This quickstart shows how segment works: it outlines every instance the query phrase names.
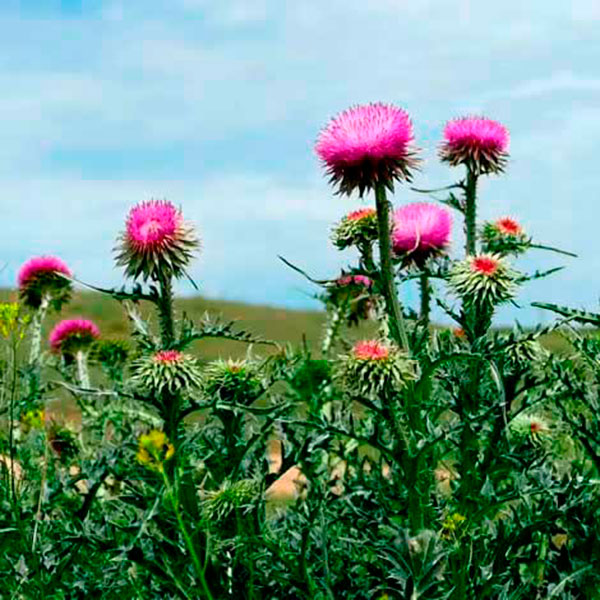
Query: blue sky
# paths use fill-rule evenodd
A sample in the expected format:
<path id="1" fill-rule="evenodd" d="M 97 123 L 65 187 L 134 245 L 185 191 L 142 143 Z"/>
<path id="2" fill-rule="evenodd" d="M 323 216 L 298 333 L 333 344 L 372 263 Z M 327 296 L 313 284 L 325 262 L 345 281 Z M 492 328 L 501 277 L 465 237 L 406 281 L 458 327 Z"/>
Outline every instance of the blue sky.
<path id="1" fill-rule="evenodd" d="M 600 122 L 600 44 L 597 40 L 600 6 L 596 0 L 551 3 L 539 0 L 492 3 L 438 0 L 402 1 L 301 0 L 4 0 L 0 5 L 0 137 L 0 172 L 5 233 L 0 239 L 0 257 L 6 264 L 0 285 L 11 285 L 20 264 L 34 253 L 55 253 L 70 262 L 79 277 L 94 283 L 120 284 L 121 274 L 112 264 L 113 243 L 130 205 L 150 197 L 166 197 L 179 204 L 202 232 L 204 250 L 191 272 L 208 296 L 300 307 L 318 306 L 309 297 L 314 290 L 277 260 L 280 253 L 319 277 L 328 277 L 352 261 L 352 255 L 335 252 L 328 243 L 330 224 L 361 201 L 332 196 L 312 150 L 314 139 L 329 117 L 352 104 L 378 100 L 397 103 L 411 112 L 426 162 L 414 184 L 422 186 L 449 184 L 460 175 L 438 164 L 434 151 L 446 119 L 474 111 L 502 121 L 512 130 L 511 163 L 506 177 L 485 182 L 481 191 L 481 217 L 511 215 L 521 220 L 536 240 L 578 252 L 578 260 L 534 253 L 518 266 L 523 269 L 569 265 L 551 280 L 533 285 L 521 295 L 523 310 L 506 309 L 501 317 L 530 322 L 541 315 L 525 305 L 535 299 L 596 308 L 600 290 L 600 255 L 598 249 Z M 400 187 L 393 201 L 398 204 L 421 198 Z M 460 252 L 460 225 L 456 223 L 456 252 Z"/>

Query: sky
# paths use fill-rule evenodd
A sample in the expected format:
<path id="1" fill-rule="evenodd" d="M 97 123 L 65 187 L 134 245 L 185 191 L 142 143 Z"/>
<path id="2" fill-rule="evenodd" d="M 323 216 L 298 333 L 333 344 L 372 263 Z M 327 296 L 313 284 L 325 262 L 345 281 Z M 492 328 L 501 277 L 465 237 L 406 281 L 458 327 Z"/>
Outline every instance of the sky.
<path id="1" fill-rule="evenodd" d="M 580 255 L 575 259 L 533 251 L 515 266 L 524 272 L 565 265 L 561 272 L 522 291 L 518 304 L 501 310 L 500 320 L 548 321 L 550 316 L 527 306 L 535 299 L 597 310 L 600 293 L 600 255 L 598 251 L 600 123 L 600 41 L 600 5 L 597 0 L 473 2 L 465 0 L 300 0 L 2 0 L 0 7 L 0 177 L 4 235 L 0 236 L 0 286 L 12 286 L 20 264 L 34 254 L 55 254 L 66 260 L 80 279 L 98 285 L 121 285 L 123 273 L 113 265 L 113 248 L 130 206 L 150 198 L 169 198 L 198 226 L 204 249 L 190 270 L 202 293 L 211 297 L 301 308 L 319 308 L 312 296 L 317 290 L 277 259 L 280 254 L 318 278 L 332 278 L 356 259 L 352 253 L 335 251 L 329 241 L 331 225 L 348 212 L 374 200 L 335 197 L 312 150 L 319 131 L 333 115 L 352 105 L 374 101 L 392 102 L 410 112 L 425 163 L 413 184 L 420 187 L 448 185 L 461 177 L 460 170 L 440 165 L 435 154 L 445 120 L 466 114 L 482 114 L 502 122 L 511 130 L 511 159 L 506 175 L 484 181 L 480 195 L 480 218 L 513 215 L 538 242 L 559 246 Z M 392 201 L 397 205 L 425 198 L 400 185 Z M 456 214 L 454 255 L 461 255 L 461 222 Z M 401 291 L 407 304 L 416 302 L 414 289 Z M 181 283 L 179 293 L 194 293 L 189 283 Z"/>

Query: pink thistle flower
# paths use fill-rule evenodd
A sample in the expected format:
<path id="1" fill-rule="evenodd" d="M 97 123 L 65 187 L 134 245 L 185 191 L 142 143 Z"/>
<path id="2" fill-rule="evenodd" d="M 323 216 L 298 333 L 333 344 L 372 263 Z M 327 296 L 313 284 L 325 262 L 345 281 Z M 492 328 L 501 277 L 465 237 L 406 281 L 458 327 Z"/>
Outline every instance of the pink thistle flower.
<path id="1" fill-rule="evenodd" d="M 494 275 L 500 266 L 500 260 L 492 255 L 480 255 L 482 256 L 477 256 L 471 259 L 470 264 L 471 270 L 482 275 L 489 276 Z"/>
<path id="2" fill-rule="evenodd" d="M 339 185 L 339 193 L 348 195 L 357 188 L 362 197 L 365 190 L 371 189 L 380 183 L 389 187 L 393 185 L 394 180 L 411 180 L 411 169 L 418 165 L 412 145 L 414 138 L 411 120 L 405 111 L 395 106 L 381 103 L 372 104 L 352 107 L 335 117 L 320 133 L 315 148 L 316 153 L 327 168 L 332 183 Z"/>
<path id="3" fill-rule="evenodd" d="M 350 212 L 345 218 L 350 221 L 359 221 L 365 218 L 376 218 L 377 212 L 376 214 L 376 209 L 372 208 L 363 208 L 365 209 L 360 209 Z"/>
<path id="4" fill-rule="evenodd" d="M 518 236 L 523 235 L 524 231 L 520 224 L 515 220 L 509 217 L 504 217 L 499 219 L 495 223 L 496 227 L 501 234 L 512 236 Z"/>
<path id="5" fill-rule="evenodd" d="M 359 360 L 366 360 L 370 361 L 379 360 L 386 360 L 389 356 L 389 348 L 377 340 L 358 341 L 354 346 L 353 351 L 354 357 Z"/>
<path id="6" fill-rule="evenodd" d="M 71 288 L 71 282 L 63 276 L 72 277 L 71 271 L 61 259 L 53 256 L 41 256 L 31 258 L 23 264 L 18 273 L 17 277 L 19 292 L 26 305 L 36 309 L 41 305 L 43 298 L 47 301 L 52 301 L 57 309 L 68 299 Z"/>
<path id="7" fill-rule="evenodd" d="M 501 173 L 508 159 L 509 133 L 506 127 L 495 121 L 482 117 L 469 116 L 451 120 L 446 124 L 443 134 L 444 139 L 440 151 L 441 159 L 453 166 L 464 164 L 480 173 Z"/>
<path id="8" fill-rule="evenodd" d="M 155 362 L 160 363 L 165 365 L 174 364 L 181 362 L 184 358 L 184 354 L 176 350 L 163 350 L 165 351 L 160 351 L 154 354 L 153 359 Z"/>
<path id="9" fill-rule="evenodd" d="M 54 328 L 50 334 L 49 341 L 51 348 L 54 352 L 73 353 L 83 349 L 99 338 L 100 332 L 98 328 L 92 321 L 85 319 L 78 318 L 76 319 L 69 319 L 60 321 Z"/>
<path id="10" fill-rule="evenodd" d="M 392 243 L 394 252 L 399 256 L 409 256 L 418 264 L 422 264 L 427 258 L 441 254 L 449 246 L 452 226 L 452 216 L 447 209 L 431 203 L 410 203 L 396 210 L 394 214 L 394 225 L 392 233 Z"/>
<path id="11" fill-rule="evenodd" d="M 371 279 L 365 276 L 361 275 L 355 275 L 353 276 L 345 276 L 338 279 L 336 283 L 341 286 L 345 286 L 349 285 L 354 284 L 362 286 L 366 288 L 370 288 L 373 283 Z"/>
<path id="12" fill-rule="evenodd" d="M 159 280 L 161 275 L 178 277 L 182 275 L 194 252 L 199 246 L 199 240 L 193 227 L 184 220 L 182 212 L 167 200 L 150 200 L 138 204 L 131 209 L 127 218 L 125 231 L 121 237 L 121 243 L 116 263 L 126 267 L 126 275 L 135 278 L 141 275 L 144 280 L 150 279 Z"/>

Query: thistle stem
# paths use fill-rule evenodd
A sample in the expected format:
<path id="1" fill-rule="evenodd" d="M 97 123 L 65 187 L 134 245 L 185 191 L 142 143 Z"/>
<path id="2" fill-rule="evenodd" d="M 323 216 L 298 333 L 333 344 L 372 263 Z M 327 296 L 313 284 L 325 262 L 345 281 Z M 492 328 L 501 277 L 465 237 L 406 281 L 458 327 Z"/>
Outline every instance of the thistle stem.
<path id="1" fill-rule="evenodd" d="M 375 191 L 378 225 L 380 261 L 380 280 L 385 301 L 392 336 L 398 345 L 404 350 L 409 351 L 409 346 L 407 333 L 400 302 L 398 298 L 397 291 L 394 280 L 394 274 L 392 262 L 392 251 L 389 204 L 386 195 L 386 189 L 384 183 L 378 182 L 375 187 Z"/>
<path id="2" fill-rule="evenodd" d="M 89 391 L 90 387 L 90 383 L 88 367 L 87 362 L 87 353 L 83 350 L 78 350 L 76 354 L 77 373 L 80 387 Z"/>
<path id="3" fill-rule="evenodd" d="M 421 302 L 420 311 L 420 319 L 425 327 L 429 327 L 430 319 L 430 311 L 431 291 L 428 273 L 424 270 L 420 275 L 420 298 Z"/>
<path id="4" fill-rule="evenodd" d="M 473 167 L 467 167 L 467 174 L 465 188 L 465 203 L 464 207 L 465 223 L 465 233 L 466 241 L 465 250 L 467 256 L 475 255 L 477 251 L 476 246 L 477 241 L 476 220 L 476 207 L 477 185 L 478 176 Z"/>
<path id="5" fill-rule="evenodd" d="M 159 281 L 160 287 L 160 298 L 158 306 L 161 335 L 161 342 L 164 349 L 170 348 L 175 338 L 174 330 L 173 307 L 173 299 L 172 282 L 171 277 L 161 274 Z"/>
<path id="6" fill-rule="evenodd" d="M 40 305 L 34 314 L 31 324 L 31 336 L 30 359 L 30 363 L 32 367 L 37 368 L 40 360 L 42 335 L 42 325 L 49 305 L 50 299 L 48 295 L 43 295 Z"/>

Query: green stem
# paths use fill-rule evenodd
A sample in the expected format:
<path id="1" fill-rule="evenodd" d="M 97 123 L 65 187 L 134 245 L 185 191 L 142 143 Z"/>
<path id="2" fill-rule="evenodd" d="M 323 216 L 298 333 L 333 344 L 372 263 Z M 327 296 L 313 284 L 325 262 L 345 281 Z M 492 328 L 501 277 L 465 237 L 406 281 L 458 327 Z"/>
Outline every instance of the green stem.
<path id="1" fill-rule="evenodd" d="M 173 307 L 173 299 L 172 282 L 171 277 L 161 274 L 159 281 L 160 287 L 160 298 L 158 306 L 162 347 L 166 349 L 170 348 L 175 338 L 174 328 Z"/>
<path id="2" fill-rule="evenodd" d="M 425 327 L 429 327 L 430 317 L 430 309 L 431 291 L 428 273 L 424 270 L 420 275 L 420 298 L 421 302 L 420 313 L 420 319 Z"/>
<path id="3" fill-rule="evenodd" d="M 41 351 L 42 331 L 42 326 L 49 304 L 50 299 L 48 295 L 44 295 L 42 299 L 39 307 L 34 314 L 31 324 L 31 336 L 30 359 L 30 363 L 33 368 L 37 369 L 39 365 Z"/>
<path id="4" fill-rule="evenodd" d="M 179 528 L 191 557 L 202 588 L 203 594 L 208 600 L 213 600 L 213 597 L 205 577 L 205 571 L 197 554 L 193 542 L 185 525 L 179 506 L 178 495 L 172 487 L 166 474 L 163 469 L 162 473 L 165 486 L 168 494 L 171 500 L 172 507 L 178 523 Z"/>
<path id="5" fill-rule="evenodd" d="M 380 182 L 375 185 L 375 190 L 378 225 L 380 261 L 380 277 L 387 310 L 391 334 L 394 340 L 402 349 L 409 351 L 409 346 L 407 333 L 400 302 L 398 298 L 397 291 L 394 280 L 394 274 L 392 262 L 392 251 L 389 204 L 387 200 L 385 185 Z"/>
<path id="6" fill-rule="evenodd" d="M 478 176 L 476 171 L 471 167 L 467 167 L 467 174 L 465 188 L 465 203 L 464 207 L 465 223 L 465 233 L 466 241 L 465 250 L 467 256 L 475 255 L 477 251 L 476 246 L 477 241 L 476 220 L 476 207 L 477 185 Z"/>
<path id="7" fill-rule="evenodd" d="M 83 350 L 78 350 L 76 354 L 77 373 L 80 387 L 86 390 L 90 390 L 90 381 L 88 368 L 87 361 L 87 353 Z"/>

